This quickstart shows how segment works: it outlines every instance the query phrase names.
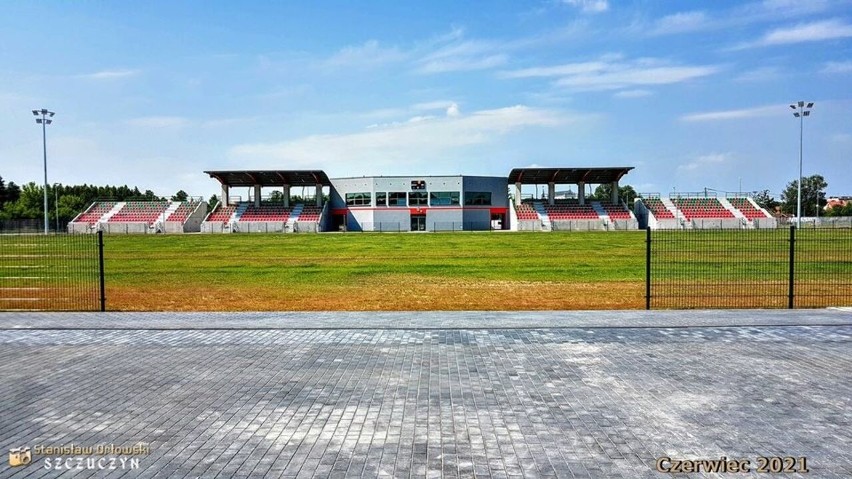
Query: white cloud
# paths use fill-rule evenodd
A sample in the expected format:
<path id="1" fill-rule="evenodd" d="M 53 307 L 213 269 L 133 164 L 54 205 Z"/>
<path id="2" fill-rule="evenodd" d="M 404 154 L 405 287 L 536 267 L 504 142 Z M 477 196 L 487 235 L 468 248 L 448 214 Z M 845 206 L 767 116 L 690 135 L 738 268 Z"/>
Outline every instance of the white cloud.
<path id="1" fill-rule="evenodd" d="M 430 74 L 460 71 L 469 71 L 489 69 L 504 65 L 508 60 L 508 56 L 502 52 L 500 46 L 494 42 L 470 40 L 445 45 L 425 55 L 416 62 L 416 72 L 424 74 Z"/>
<path id="2" fill-rule="evenodd" d="M 143 117 L 127 120 L 127 123 L 132 126 L 147 128 L 162 128 L 166 129 L 173 128 L 180 128 L 189 126 L 190 122 L 189 120 L 183 117 L 171 116 L 151 116 L 149 117 Z"/>
<path id="3" fill-rule="evenodd" d="M 849 73 L 852 72 L 852 61 L 833 61 L 829 62 L 826 62 L 821 70 L 821 73 L 828 74 Z"/>
<path id="4" fill-rule="evenodd" d="M 420 111 L 444 110 L 456 104 L 455 102 L 448 100 L 435 100 L 437 101 L 424 102 L 415 104 L 411 106 L 411 110 Z"/>
<path id="5" fill-rule="evenodd" d="M 142 72 L 139 70 L 121 69 L 123 70 L 105 70 L 88 74 L 79 75 L 79 77 L 94 80 L 108 80 L 132 77 L 137 75 Z"/>
<path id="6" fill-rule="evenodd" d="M 736 81 L 745 82 L 763 82 L 775 80 L 779 77 L 781 72 L 778 67 L 761 67 L 744 72 L 735 78 Z"/>
<path id="7" fill-rule="evenodd" d="M 754 42 L 739 45 L 733 49 L 740 49 L 810 42 L 822 41 L 846 38 L 852 37 L 852 26 L 839 19 L 830 19 L 821 21 L 799 24 L 791 27 L 779 28 L 769 31 L 760 39 Z"/>
<path id="8" fill-rule="evenodd" d="M 717 167 L 722 164 L 726 163 L 731 159 L 732 155 L 729 153 L 714 153 L 700 156 L 687 163 L 679 165 L 677 169 L 682 172 L 690 172 L 703 169 Z"/>
<path id="9" fill-rule="evenodd" d="M 460 116 L 461 113 L 459 108 L 457 104 L 453 103 L 446 109 L 446 113 L 447 117 L 456 117 Z"/>
<path id="10" fill-rule="evenodd" d="M 575 75 L 585 73 L 592 73 L 607 68 L 608 64 L 602 61 L 586 62 L 572 63 L 554 66 L 544 67 L 535 67 L 517 70 L 501 72 L 499 76 L 503 78 L 522 78 L 547 77 L 571 75 Z"/>
<path id="11" fill-rule="evenodd" d="M 324 66 L 330 68 L 350 68 L 363 69 L 375 67 L 390 63 L 398 62 L 406 59 L 408 55 L 394 47 L 386 48 L 381 46 L 377 40 L 370 40 L 361 45 L 351 46 L 347 46 L 343 48 L 322 63 Z"/>
<path id="12" fill-rule="evenodd" d="M 722 69 L 717 66 L 649 66 L 637 64 L 622 64 L 613 66 L 603 71 L 566 77 L 558 80 L 555 84 L 577 90 L 607 90 L 618 89 L 635 86 L 661 85 L 679 83 L 717 73 Z"/>
<path id="13" fill-rule="evenodd" d="M 578 8 L 585 13 L 601 13 L 607 11 L 609 8 L 609 4 L 607 0 L 562 0 L 566 4 Z"/>
<path id="14" fill-rule="evenodd" d="M 631 90 L 624 90 L 616 92 L 612 97 L 625 99 L 638 98 L 648 97 L 653 95 L 652 91 L 641 89 L 635 89 Z"/>
<path id="15" fill-rule="evenodd" d="M 782 106 L 774 105 L 772 106 L 767 106 L 744 109 L 740 109 L 689 114 L 681 117 L 681 121 L 693 122 L 731 120 L 735 120 L 759 117 L 775 116 L 784 113 L 784 109 Z"/>
<path id="16" fill-rule="evenodd" d="M 663 35 L 690 32 L 706 28 L 710 25 L 710 20 L 706 12 L 702 11 L 688 11 L 665 16 L 657 20 L 651 30 L 651 34 Z"/>
<path id="17" fill-rule="evenodd" d="M 448 109 L 448 115 L 440 118 L 416 117 L 404 123 L 376 126 L 363 132 L 344 134 L 313 135 L 291 141 L 237 145 L 230 150 L 229 156 L 247 167 L 264 166 L 274 163 L 285 163 L 291 168 L 308 168 L 342 169 L 354 172 L 368 165 L 383 171 L 388 167 L 403 164 L 408 167 L 413 163 L 430 164 L 447 153 L 466 146 L 492 143 L 513 132 L 530 127 L 554 127 L 570 120 L 559 112 L 522 106 L 513 106 L 499 109 L 478 111 L 468 115 L 452 115 Z"/>
<path id="18" fill-rule="evenodd" d="M 532 68 L 503 72 L 501 76 L 509 78 L 548 77 L 560 77 L 555 81 L 555 85 L 578 91 L 616 90 L 625 88 L 679 83 L 714 74 L 722 70 L 718 65 L 672 65 L 664 60 L 652 58 L 644 58 L 628 61 L 622 61 L 620 56 L 607 56 L 596 61 L 564 64 L 556 66 Z"/>

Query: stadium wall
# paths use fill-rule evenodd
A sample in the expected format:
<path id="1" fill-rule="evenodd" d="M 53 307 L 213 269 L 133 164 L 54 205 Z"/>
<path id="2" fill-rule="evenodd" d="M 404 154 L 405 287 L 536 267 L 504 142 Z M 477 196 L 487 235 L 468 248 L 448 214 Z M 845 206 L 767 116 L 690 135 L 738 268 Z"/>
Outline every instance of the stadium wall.
<path id="1" fill-rule="evenodd" d="M 500 177 L 445 176 L 401 176 L 397 177 L 371 177 L 331 179 L 330 207 L 328 224 L 331 231 L 344 224 L 347 231 L 405 231 L 420 229 L 429 231 L 490 229 L 492 212 L 503 215 L 502 227 L 506 229 L 510 226 L 506 180 Z M 458 205 L 434 205 L 431 193 L 457 193 Z M 487 193 L 491 198 L 489 204 L 465 205 L 465 192 Z M 347 204 L 347 194 L 369 194 L 369 204 Z M 405 201 L 395 205 L 391 200 L 391 193 L 405 193 Z M 424 193 L 426 197 L 425 201 L 415 202 L 411 194 Z M 382 206 L 377 203 L 377 193 L 384 193 L 386 200 Z M 424 182 L 425 188 L 415 189 L 412 182 Z M 425 219 L 415 225 L 414 217 L 423 215 Z"/>

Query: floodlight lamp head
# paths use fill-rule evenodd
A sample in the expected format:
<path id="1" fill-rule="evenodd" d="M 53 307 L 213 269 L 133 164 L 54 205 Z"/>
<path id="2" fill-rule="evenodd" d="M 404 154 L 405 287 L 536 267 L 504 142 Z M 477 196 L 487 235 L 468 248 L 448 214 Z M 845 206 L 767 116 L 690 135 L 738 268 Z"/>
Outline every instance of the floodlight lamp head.
<path id="1" fill-rule="evenodd" d="M 813 108 L 814 104 L 813 102 L 809 102 L 807 105 L 807 108 Z"/>
<path id="2" fill-rule="evenodd" d="M 803 116 L 807 117 L 808 115 L 809 117 L 810 111 L 807 110 L 803 112 Z"/>
<path id="3" fill-rule="evenodd" d="M 796 109 L 796 105 L 794 104 L 790 104 L 790 106 L 789 104 L 790 108 L 795 110 Z"/>
<path id="4" fill-rule="evenodd" d="M 53 117 L 55 114 L 55 112 L 51 112 L 53 111 L 49 112 L 48 113 L 50 117 Z"/>
<path id="5" fill-rule="evenodd" d="M 798 103 L 798 107 L 804 107 L 804 101 L 799 101 Z"/>
<path id="6" fill-rule="evenodd" d="M 49 124 L 48 125 L 52 123 L 52 120 L 48 119 L 44 121 L 47 123 L 45 124 Z"/>
<path id="7" fill-rule="evenodd" d="M 795 114 L 794 112 L 794 117 L 798 118 L 799 116 L 800 118 L 800 113 L 796 112 Z"/>
<path id="8" fill-rule="evenodd" d="M 41 118 L 37 118 L 36 121 L 39 125 L 40 124 L 42 123 L 42 119 Z"/>
<path id="9" fill-rule="evenodd" d="M 37 110 L 32 110 L 32 112 L 34 116 L 38 116 L 39 115 L 39 111 Z"/>

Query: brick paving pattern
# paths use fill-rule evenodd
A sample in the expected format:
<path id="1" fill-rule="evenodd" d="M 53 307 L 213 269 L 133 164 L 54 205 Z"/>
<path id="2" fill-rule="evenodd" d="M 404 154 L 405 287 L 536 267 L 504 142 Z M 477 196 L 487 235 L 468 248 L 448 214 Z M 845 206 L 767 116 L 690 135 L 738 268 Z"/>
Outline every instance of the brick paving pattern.
<path id="1" fill-rule="evenodd" d="M 463 320 L 457 329 L 62 330 L 0 329 L 0 451 L 32 444 L 77 445 L 150 443 L 151 452 L 134 471 L 45 471 L 38 456 L 30 466 L 12 468 L 0 463 L 1 477 L 430 477 L 498 477 L 622 478 L 670 477 L 654 471 L 655 458 L 755 458 L 760 455 L 807 456 L 811 473 L 777 476 L 825 478 L 852 477 L 852 325 L 601 328 L 465 329 Z M 688 474 L 673 477 L 724 477 L 712 474 Z"/>

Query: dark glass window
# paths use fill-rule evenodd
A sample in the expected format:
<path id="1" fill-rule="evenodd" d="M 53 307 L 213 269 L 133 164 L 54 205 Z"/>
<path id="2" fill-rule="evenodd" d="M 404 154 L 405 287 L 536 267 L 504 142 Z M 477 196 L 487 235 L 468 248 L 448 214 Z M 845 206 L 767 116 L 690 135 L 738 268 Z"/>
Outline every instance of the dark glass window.
<path id="1" fill-rule="evenodd" d="M 377 192 L 376 195 L 376 206 L 387 206 L 387 193 L 383 192 Z"/>
<path id="2" fill-rule="evenodd" d="M 460 192 L 430 192 L 430 204 L 433 206 L 443 206 L 460 205 Z"/>
<path id="3" fill-rule="evenodd" d="M 465 205 L 472 205 L 476 206 L 479 205 L 486 206 L 491 205 L 492 193 L 490 192 L 465 192 Z"/>
<path id="4" fill-rule="evenodd" d="M 360 192 L 358 193 L 346 193 L 346 202 L 347 206 L 371 206 L 371 193 L 367 192 Z"/>
<path id="5" fill-rule="evenodd" d="M 410 192 L 409 195 L 409 206 L 427 206 L 428 193 L 424 192 Z"/>
<path id="6" fill-rule="evenodd" d="M 406 202 L 407 194 L 404 192 L 390 192 L 388 200 L 388 206 L 406 206 Z"/>

